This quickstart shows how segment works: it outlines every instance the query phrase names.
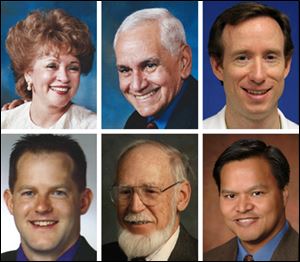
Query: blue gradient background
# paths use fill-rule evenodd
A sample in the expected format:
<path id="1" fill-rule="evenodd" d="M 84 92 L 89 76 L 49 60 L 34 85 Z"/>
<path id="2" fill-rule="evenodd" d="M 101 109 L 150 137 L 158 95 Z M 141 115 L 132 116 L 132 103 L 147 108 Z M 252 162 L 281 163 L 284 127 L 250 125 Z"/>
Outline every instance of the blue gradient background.
<path id="1" fill-rule="evenodd" d="M 92 42 L 96 48 L 96 24 L 97 14 L 96 1 L 25 1 L 1 1 L 1 106 L 5 103 L 13 100 L 19 97 L 15 90 L 15 85 L 13 73 L 10 67 L 10 60 L 5 47 L 5 41 L 9 28 L 13 26 L 19 21 L 25 19 L 30 12 L 37 9 L 42 10 L 47 9 L 60 8 L 65 10 L 69 14 L 80 19 L 88 25 L 92 35 Z M 81 76 L 80 87 L 76 95 L 72 100 L 77 104 L 83 106 L 95 112 L 96 112 L 97 85 L 96 68 L 96 51 L 95 53 L 92 70 L 87 76 Z"/>
<path id="2" fill-rule="evenodd" d="M 102 128 L 123 128 L 124 125 L 129 116 L 134 110 L 134 109 L 124 97 L 120 91 L 117 70 L 115 64 L 115 57 L 113 47 L 113 41 L 115 33 L 122 22 L 127 16 L 136 11 L 145 8 L 162 7 L 167 9 L 183 23 L 186 33 L 187 42 L 192 47 L 193 60 L 192 75 L 196 78 L 198 78 L 198 5 L 196 1 L 180 1 L 176 2 L 158 1 L 116 1 L 112 2 L 103 1 L 102 4 Z"/>
<path id="3" fill-rule="evenodd" d="M 204 17 L 203 28 L 203 101 L 203 117 L 204 119 L 217 113 L 226 103 L 224 90 L 219 81 L 214 75 L 211 69 L 208 52 L 208 44 L 209 32 L 212 25 L 217 16 L 223 12 L 226 9 L 237 3 L 237 1 L 228 1 L 224 2 L 218 1 L 204 1 L 203 6 L 203 13 Z M 294 53 L 292 59 L 291 70 L 285 82 L 285 88 L 282 96 L 279 101 L 279 107 L 288 119 L 299 124 L 299 33 L 299 5 L 298 1 L 261 1 L 259 2 L 280 10 L 285 13 L 289 17 L 292 30 L 292 38 L 294 45 Z"/>

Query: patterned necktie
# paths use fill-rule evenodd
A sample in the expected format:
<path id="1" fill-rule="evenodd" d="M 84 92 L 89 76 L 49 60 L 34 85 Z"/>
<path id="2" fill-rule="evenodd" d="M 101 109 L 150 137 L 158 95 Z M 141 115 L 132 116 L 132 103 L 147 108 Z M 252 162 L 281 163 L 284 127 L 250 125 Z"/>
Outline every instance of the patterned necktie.
<path id="1" fill-rule="evenodd" d="M 244 261 L 254 261 L 253 256 L 251 254 L 247 254 L 247 256 L 246 254 L 243 260 Z"/>
<path id="2" fill-rule="evenodd" d="M 157 124 L 156 126 L 155 122 L 149 122 L 148 124 L 147 122 L 146 128 L 149 129 L 158 129 Z"/>

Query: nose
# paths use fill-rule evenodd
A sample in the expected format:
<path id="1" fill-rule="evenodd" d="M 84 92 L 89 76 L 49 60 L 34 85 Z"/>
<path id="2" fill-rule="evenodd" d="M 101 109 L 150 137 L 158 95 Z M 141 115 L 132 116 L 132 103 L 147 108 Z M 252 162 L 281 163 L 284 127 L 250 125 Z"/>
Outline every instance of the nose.
<path id="1" fill-rule="evenodd" d="M 69 81 L 69 77 L 67 71 L 64 67 L 60 67 L 57 72 L 57 78 L 60 82 L 64 83 L 68 83 Z"/>
<path id="2" fill-rule="evenodd" d="M 252 202 L 251 201 L 248 196 L 241 196 L 238 201 L 236 207 L 236 211 L 240 213 L 245 213 L 252 210 L 254 206 Z"/>
<path id="3" fill-rule="evenodd" d="M 266 69 L 264 65 L 263 60 L 260 58 L 256 58 L 258 59 L 255 59 L 253 64 L 250 70 L 249 77 L 250 81 L 255 84 L 258 85 L 260 85 L 264 83 L 266 78 Z"/>
<path id="4" fill-rule="evenodd" d="M 147 86 L 147 80 L 146 80 L 144 75 L 142 71 L 136 70 L 137 71 L 133 71 L 131 82 L 131 89 L 134 91 L 138 92 L 146 88 Z"/>
<path id="5" fill-rule="evenodd" d="M 39 213 L 47 213 L 52 211 L 52 207 L 50 199 L 49 200 L 48 196 L 38 196 L 36 206 L 36 212 Z"/>
<path id="6" fill-rule="evenodd" d="M 140 197 L 138 193 L 137 192 L 133 192 L 132 198 L 131 199 L 129 208 L 131 212 L 136 213 L 138 213 L 144 210 L 145 208 L 145 206 Z"/>

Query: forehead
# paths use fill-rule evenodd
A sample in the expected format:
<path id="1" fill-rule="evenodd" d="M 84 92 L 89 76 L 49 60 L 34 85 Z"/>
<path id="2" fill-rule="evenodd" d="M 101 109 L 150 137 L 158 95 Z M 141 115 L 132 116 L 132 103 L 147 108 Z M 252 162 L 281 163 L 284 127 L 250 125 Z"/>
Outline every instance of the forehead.
<path id="1" fill-rule="evenodd" d="M 65 181 L 69 181 L 72 177 L 72 173 L 74 166 L 73 160 L 66 153 L 58 152 L 41 152 L 37 153 L 29 152 L 25 152 L 19 159 L 17 163 L 17 183 L 21 181 L 41 181 L 48 182 L 52 181 L 53 183 Z"/>
<path id="2" fill-rule="evenodd" d="M 275 48 L 279 49 L 283 51 L 284 45 L 284 36 L 282 31 L 278 23 L 273 19 L 269 17 L 256 17 L 245 21 L 236 25 L 226 25 L 223 31 L 222 35 L 222 39 L 225 50 L 230 49 L 240 48 L 251 49 L 258 47 L 267 48 Z"/>
<path id="3" fill-rule="evenodd" d="M 166 181 L 171 181 L 172 177 L 170 163 L 170 157 L 163 151 L 159 148 L 155 146 L 151 145 L 142 145 L 133 149 L 127 153 L 121 162 L 119 167 L 117 176 L 119 184 L 124 184 L 122 183 L 135 185 L 148 184 L 155 184 L 159 185 Z"/>
<path id="4" fill-rule="evenodd" d="M 123 60 L 123 56 L 129 57 L 133 55 L 145 54 L 149 55 L 153 55 L 158 53 L 164 48 L 161 44 L 160 35 L 160 31 L 159 26 L 157 22 L 148 22 L 130 29 L 126 31 L 120 33 L 117 40 L 115 50 L 118 63 Z"/>
<path id="5" fill-rule="evenodd" d="M 277 186 L 276 178 L 273 176 L 271 167 L 269 163 L 264 158 L 256 157 L 246 159 L 242 160 L 238 160 L 230 162 L 224 165 L 221 171 L 221 187 L 224 188 L 239 190 L 246 189 L 252 186 L 261 185 L 270 187 Z"/>

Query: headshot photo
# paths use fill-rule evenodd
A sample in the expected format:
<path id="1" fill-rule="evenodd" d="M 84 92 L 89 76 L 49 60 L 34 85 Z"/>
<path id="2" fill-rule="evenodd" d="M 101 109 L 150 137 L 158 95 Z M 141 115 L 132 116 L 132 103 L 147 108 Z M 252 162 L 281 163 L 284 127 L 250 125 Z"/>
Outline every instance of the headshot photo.
<path id="1" fill-rule="evenodd" d="M 96 29 L 97 15 L 96 1 L 72 1 L 68 2 L 50 1 L 40 2 L 36 1 L 18 2 L 1 1 L 1 76 L 1 128 L 28 129 L 48 128 L 53 129 L 95 129 L 97 125 L 97 106 L 96 44 Z"/>
<path id="2" fill-rule="evenodd" d="M 145 134 L 121 135 L 103 134 L 102 139 L 102 261 L 198 261 L 198 255 L 198 194 L 197 190 L 198 154 L 198 140 L 197 135 L 188 134 L 172 135 L 149 135 Z"/>
<path id="3" fill-rule="evenodd" d="M 219 1 L 204 1 L 203 8 L 203 129 L 299 129 L 299 34 L 297 26 L 299 22 L 299 1 L 261 1 L 257 2 Z"/>
<path id="4" fill-rule="evenodd" d="M 97 245 L 97 215 L 96 208 L 97 204 L 96 169 L 97 156 L 96 149 L 97 140 L 96 135 L 68 135 L 34 134 L 21 135 L 9 134 L 1 134 L 1 142 L 1 261 L 97 261 L 97 255 L 96 251 Z"/>
<path id="5" fill-rule="evenodd" d="M 299 261 L 299 255 L 299 134 L 236 134 L 220 135 L 212 134 L 204 135 L 203 142 L 203 255 L 204 261 Z"/>
<path id="6" fill-rule="evenodd" d="M 155 129 L 198 129 L 198 124 L 198 5 L 197 1 L 178 1 L 174 2 L 162 1 L 102 1 L 102 129 L 142 129 L 146 128 Z"/>

